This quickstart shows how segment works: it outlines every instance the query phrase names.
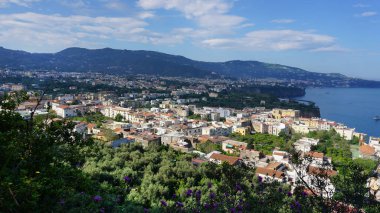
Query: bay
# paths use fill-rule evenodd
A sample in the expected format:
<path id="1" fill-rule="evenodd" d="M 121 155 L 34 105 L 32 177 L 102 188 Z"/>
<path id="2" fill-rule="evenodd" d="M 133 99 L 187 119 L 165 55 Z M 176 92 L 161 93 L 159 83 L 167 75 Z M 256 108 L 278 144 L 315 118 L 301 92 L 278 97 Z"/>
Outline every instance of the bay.
<path id="1" fill-rule="evenodd" d="M 339 123 L 343 123 L 349 127 L 355 128 L 357 132 L 365 133 L 369 136 L 373 136 L 380 137 L 380 120 L 374 120 L 373 116 L 380 116 L 380 89 L 364 88 L 307 88 L 305 96 L 298 98 L 300 100 L 306 100 L 315 102 L 317 106 L 319 106 L 322 118 L 339 122 Z"/>

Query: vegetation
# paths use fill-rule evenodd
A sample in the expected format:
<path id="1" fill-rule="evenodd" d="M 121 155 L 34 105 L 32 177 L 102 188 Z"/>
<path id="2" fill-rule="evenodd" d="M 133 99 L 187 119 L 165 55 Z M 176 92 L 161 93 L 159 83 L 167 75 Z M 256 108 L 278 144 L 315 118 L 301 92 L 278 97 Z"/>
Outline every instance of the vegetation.
<path id="1" fill-rule="evenodd" d="M 197 146 L 197 150 L 198 150 L 204 153 L 209 153 L 213 151 L 221 151 L 222 153 L 222 148 L 220 144 L 214 143 L 209 140 L 208 140 L 204 143 L 198 144 Z"/>
<path id="2" fill-rule="evenodd" d="M 284 139 L 284 138 L 272 135 L 266 134 L 257 133 L 252 135 L 244 135 L 244 136 L 237 133 L 234 133 L 229 136 L 236 140 L 248 143 L 248 145 L 253 145 L 252 148 L 265 154 L 272 154 L 272 150 L 276 147 L 277 147 L 283 150 L 289 150 L 291 146 L 291 144 Z"/>
<path id="3" fill-rule="evenodd" d="M 279 97 L 289 89 L 281 87 L 272 86 L 274 87 L 265 87 L 268 91 L 273 90 L 273 92 L 263 93 L 248 89 L 244 92 L 240 91 L 227 91 L 220 93 L 218 97 L 214 98 L 208 97 L 207 101 L 203 101 L 196 104 L 199 106 L 222 107 L 242 109 L 246 107 L 255 107 L 278 108 L 287 108 L 292 109 L 301 110 L 302 116 L 307 117 L 319 117 L 320 115 L 319 108 L 312 103 L 308 104 L 303 104 L 296 101 L 291 100 L 287 101 L 281 101 L 277 98 Z M 286 91 L 281 93 L 279 90 Z"/>
<path id="4" fill-rule="evenodd" d="M 73 124 L 58 121 L 43 123 L 36 121 L 33 117 L 29 120 L 23 120 L 14 110 L 15 106 L 26 98 L 25 94 L 18 94 L 11 96 L 5 96 L 1 102 L 0 121 L 0 180 L 0 212 L 168 212 L 322 212 L 324 201 L 297 190 L 292 194 L 287 186 L 277 182 L 267 183 L 262 179 L 255 177 L 253 169 L 244 166 L 236 167 L 225 164 L 221 165 L 206 163 L 196 166 L 191 163 L 193 155 L 181 153 L 164 146 L 151 146 L 144 150 L 140 144 L 128 144 L 116 149 L 101 143 L 86 140 L 72 131 Z M 369 202 L 367 198 L 362 202 L 365 189 L 365 174 L 362 168 L 366 163 L 358 161 L 351 167 L 347 167 L 347 172 L 336 180 L 339 192 L 333 201 L 341 201 L 363 207 L 367 212 L 378 212 L 380 205 Z M 260 135 L 254 136 L 242 136 L 241 140 L 246 140 L 255 145 L 262 144 L 279 145 L 283 138 Z"/>

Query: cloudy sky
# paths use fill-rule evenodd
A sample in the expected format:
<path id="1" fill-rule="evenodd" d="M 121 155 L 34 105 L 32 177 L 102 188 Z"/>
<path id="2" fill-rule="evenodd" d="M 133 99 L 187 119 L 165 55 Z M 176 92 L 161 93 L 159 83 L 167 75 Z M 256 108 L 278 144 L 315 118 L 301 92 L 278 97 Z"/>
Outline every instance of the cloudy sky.
<path id="1" fill-rule="evenodd" d="M 0 46 L 12 49 L 19 49 L 34 52 L 56 52 L 68 47 L 74 46 L 92 48 L 108 47 L 122 49 L 139 49 L 152 50 L 181 55 L 197 60 L 214 61 L 223 61 L 236 59 L 245 60 L 256 60 L 293 66 L 319 72 L 339 72 L 350 76 L 380 80 L 380 1 L 375 0 L 176 0 L 12 0 L 0 0 Z"/>

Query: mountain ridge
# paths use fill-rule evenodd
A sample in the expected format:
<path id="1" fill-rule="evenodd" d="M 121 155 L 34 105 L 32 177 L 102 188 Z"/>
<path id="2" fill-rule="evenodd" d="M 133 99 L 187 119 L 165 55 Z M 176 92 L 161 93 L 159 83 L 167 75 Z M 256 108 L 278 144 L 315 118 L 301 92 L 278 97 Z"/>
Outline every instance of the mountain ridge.
<path id="1" fill-rule="evenodd" d="M 155 51 L 141 50 L 113 49 L 114 48 L 91 49 L 76 47 L 70 47 L 55 53 L 32 53 L 20 50 L 11 50 L 0 46 L 0 68 L 6 68 L 18 70 L 53 70 L 65 72 L 71 71 L 76 72 L 96 72 L 114 74 L 148 74 L 165 76 L 186 77 L 225 77 L 241 79 L 274 79 L 292 82 L 292 81 L 303 82 L 309 86 L 328 86 L 351 87 L 380 87 L 380 82 L 348 77 L 339 73 L 325 73 L 311 72 L 300 68 L 278 64 L 274 64 L 251 60 L 247 61 L 239 60 L 233 60 L 222 62 L 210 62 L 193 60 L 180 55 L 173 55 Z M 308 85 L 307 81 L 313 83 L 313 85 Z"/>

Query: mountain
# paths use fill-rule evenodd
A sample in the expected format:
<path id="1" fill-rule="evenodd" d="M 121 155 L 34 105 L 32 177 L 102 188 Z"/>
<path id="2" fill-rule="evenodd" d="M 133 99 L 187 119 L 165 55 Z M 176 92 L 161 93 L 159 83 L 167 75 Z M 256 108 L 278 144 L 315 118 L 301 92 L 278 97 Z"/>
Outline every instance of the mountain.
<path id="1" fill-rule="evenodd" d="M 120 50 L 108 48 L 101 49 L 69 48 L 57 53 L 30 53 L 23 51 L 10 50 L 0 47 L 0 68 L 7 68 L 19 70 L 55 70 L 65 72 L 69 71 L 78 72 L 96 72 L 116 74 L 149 74 L 165 76 L 204 77 L 218 77 L 222 76 L 236 78 L 276 79 L 290 81 L 303 81 L 306 86 L 329 86 L 352 87 L 380 87 L 380 82 L 352 78 L 336 73 L 321 73 L 311 72 L 298 68 L 276 64 L 272 64 L 255 61 L 241 61 L 237 60 L 224 62 L 206 62 L 193 60 L 180 56 L 151 51 L 144 51 Z"/>

